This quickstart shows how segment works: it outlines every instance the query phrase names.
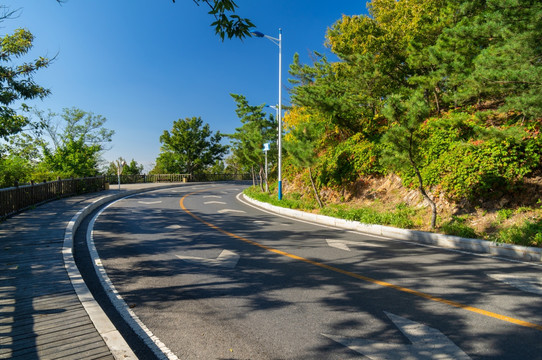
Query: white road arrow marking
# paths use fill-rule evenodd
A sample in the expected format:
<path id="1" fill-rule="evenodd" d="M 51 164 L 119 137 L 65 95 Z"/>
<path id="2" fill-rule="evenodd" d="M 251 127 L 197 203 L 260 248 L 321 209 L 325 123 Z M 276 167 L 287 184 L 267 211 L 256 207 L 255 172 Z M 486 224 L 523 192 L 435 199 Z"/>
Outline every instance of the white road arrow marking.
<path id="1" fill-rule="evenodd" d="M 240 255 L 228 250 L 223 250 L 219 256 L 215 259 L 209 259 L 197 257 L 183 256 L 175 255 L 180 259 L 187 262 L 197 265 L 204 266 L 221 267 L 226 268 L 234 268 L 236 265 L 240 257 Z"/>
<path id="2" fill-rule="evenodd" d="M 206 201 L 208 202 L 204 202 L 204 204 L 220 204 L 224 205 L 226 204 L 225 202 L 217 201 Z"/>
<path id="3" fill-rule="evenodd" d="M 234 213 L 246 213 L 245 211 L 232 209 L 223 209 L 216 211 L 219 213 L 229 213 L 227 212 Z"/>
<path id="4" fill-rule="evenodd" d="M 348 248 L 348 244 L 355 245 L 359 245 L 377 247 L 382 247 L 382 245 L 378 244 L 362 242 L 356 242 L 354 241 L 342 240 L 326 239 L 328 246 L 332 247 L 346 251 L 351 251 L 349 247 Z"/>
<path id="5" fill-rule="evenodd" d="M 501 281 L 518 289 L 523 291 L 532 293 L 542 295 L 542 280 L 540 276 L 530 275 L 501 274 L 486 274 L 490 277 L 496 280 Z"/>
<path id="6" fill-rule="evenodd" d="M 385 312 L 386 314 L 405 336 L 408 337 L 412 344 L 396 344 L 385 342 L 378 342 L 365 339 L 347 338 L 324 334 L 323 335 L 371 359 L 376 360 L 428 359 L 435 359 L 466 360 L 471 358 L 439 331 L 435 329 L 390 313 Z"/>
<path id="7" fill-rule="evenodd" d="M 162 201 L 138 201 L 138 203 L 147 205 L 156 204 L 162 203 Z"/>

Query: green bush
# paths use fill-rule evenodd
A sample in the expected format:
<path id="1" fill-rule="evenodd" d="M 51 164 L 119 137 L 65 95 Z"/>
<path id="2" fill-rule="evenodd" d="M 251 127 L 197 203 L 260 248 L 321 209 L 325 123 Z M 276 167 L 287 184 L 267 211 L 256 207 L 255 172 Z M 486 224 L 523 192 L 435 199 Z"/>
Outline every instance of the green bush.
<path id="1" fill-rule="evenodd" d="M 539 133 L 521 125 L 516 125 L 505 127 L 491 127 L 468 113 L 450 113 L 439 119 L 430 119 L 421 127 L 420 136 L 424 139 L 418 149 L 419 166 L 424 184 L 443 192 L 452 200 L 469 200 L 489 198 L 493 195 L 512 190 L 515 185 L 540 166 L 542 157 L 542 138 Z M 411 187 L 418 186 L 416 175 L 412 169 L 407 169 L 400 174 L 405 185 Z"/>
<path id="2" fill-rule="evenodd" d="M 522 225 L 514 225 L 506 229 L 501 230 L 493 240 L 497 242 L 516 244 L 526 246 L 542 247 L 542 219 L 539 219 L 534 222 L 528 220 Z"/>
<path id="3" fill-rule="evenodd" d="M 365 139 L 361 133 L 357 133 L 349 138 L 347 140 L 327 149 L 327 151 L 321 155 L 320 163 L 317 167 L 318 177 L 318 182 L 323 185 L 337 186 L 352 182 L 365 175 L 379 174 L 383 174 L 384 170 L 379 160 L 380 156 L 380 145 L 374 142 Z"/>
<path id="4" fill-rule="evenodd" d="M 33 165 L 27 160 L 20 157 L 14 156 L 10 156 L 3 159 L 0 158 L 0 188 L 10 187 L 14 186 L 15 180 L 21 184 L 27 183 L 32 179 L 31 175 L 33 170 Z"/>
<path id="5" fill-rule="evenodd" d="M 443 233 L 448 235 L 452 235 L 467 238 L 477 238 L 478 236 L 475 231 L 475 230 L 470 227 L 466 224 L 466 218 L 456 216 L 452 216 L 452 219 L 442 224 L 440 228 Z"/>
<path id="6" fill-rule="evenodd" d="M 277 194 L 272 192 L 268 193 L 260 191 L 259 187 L 252 186 L 244 190 L 244 192 L 246 195 L 256 200 L 263 202 L 269 203 L 276 206 L 294 209 L 311 210 L 316 209 L 316 204 L 311 201 L 304 201 L 298 197 L 298 199 L 290 197 L 288 194 L 284 194 L 283 198 L 282 200 L 278 200 Z"/>
<path id="7" fill-rule="evenodd" d="M 402 228 L 410 228 L 414 227 L 414 223 L 412 219 L 416 212 L 415 210 L 405 205 L 399 205 L 395 211 L 387 212 L 379 212 L 369 208 L 363 208 L 349 209 L 339 206 L 329 206 L 321 210 L 321 214 L 325 215 L 353 221 L 357 221 L 361 223 L 368 224 L 387 225 Z"/>
<path id="8" fill-rule="evenodd" d="M 440 184 L 442 188 L 451 198 L 456 199 L 466 198 L 471 199 L 490 196 L 494 192 L 501 190 L 510 190 L 513 185 L 536 168 L 541 160 L 539 150 L 527 151 L 530 145 L 527 139 L 520 143 L 512 140 L 504 140 L 492 139 L 483 142 L 468 144 L 456 144 L 446 153 L 441 155 L 440 159 L 433 164 L 434 168 L 440 168 Z"/>
<path id="9" fill-rule="evenodd" d="M 514 211 L 515 210 L 509 209 L 501 209 L 497 211 L 497 220 L 501 222 L 508 219 L 513 215 Z"/>

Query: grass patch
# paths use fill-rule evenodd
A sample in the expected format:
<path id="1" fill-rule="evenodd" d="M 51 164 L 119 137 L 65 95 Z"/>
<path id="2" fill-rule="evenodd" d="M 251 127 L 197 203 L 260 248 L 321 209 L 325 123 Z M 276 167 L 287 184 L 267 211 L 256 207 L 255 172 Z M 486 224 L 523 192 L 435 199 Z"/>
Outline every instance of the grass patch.
<path id="1" fill-rule="evenodd" d="M 510 209 L 501 209 L 497 211 L 497 220 L 501 222 L 506 220 L 510 218 L 514 213 L 514 210 Z"/>
<path id="2" fill-rule="evenodd" d="M 538 219 L 537 221 L 532 221 L 526 220 L 522 225 L 514 225 L 504 229 L 500 230 L 492 240 L 503 243 L 516 244 L 525 246 L 542 247 L 542 219 Z"/>
<path id="3" fill-rule="evenodd" d="M 330 205 L 320 210 L 321 215 L 330 216 L 347 220 L 357 221 L 361 223 L 371 224 L 386 225 L 402 228 L 413 228 L 415 224 L 413 219 L 417 216 L 418 212 L 417 210 L 403 203 L 398 205 L 391 211 L 387 210 L 379 211 L 369 207 L 357 208 L 352 208 L 342 205 Z M 253 186 L 245 189 L 244 193 L 248 196 L 259 201 L 269 203 L 273 205 L 287 208 L 305 210 L 313 210 L 318 207 L 314 200 L 305 200 L 299 193 L 285 194 L 280 202 L 276 194 L 261 192 L 259 188 Z"/>
<path id="4" fill-rule="evenodd" d="M 454 216 L 439 227 L 439 233 L 467 238 L 481 238 L 496 242 L 535 247 L 542 247 L 542 217 L 538 215 L 533 220 L 533 216 L 519 224 L 503 227 L 501 223 L 516 215 L 533 211 L 528 207 L 520 207 L 516 209 L 501 209 L 496 213 L 500 224 L 496 225 L 495 231 L 490 234 L 481 231 L 479 233 L 467 223 L 472 218 L 468 215 L 460 216 Z M 346 204 L 331 204 L 320 210 L 320 214 L 367 224 L 383 225 L 407 229 L 415 229 L 422 223 L 426 213 L 426 209 L 418 209 L 401 203 L 393 208 L 388 208 L 377 199 L 370 206 L 356 207 Z M 299 193 L 284 194 L 283 199 L 279 202 L 276 192 L 266 193 L 260 191 L 259 187 L 249 187 L 243 192 L 251 198 L 277 206 L 288 208 L 312 211 L 319 208 L 313 198 L 305 196 Z"/>
<path id="5" fill-rule="evenodd" d="M 311 201 L 307 201 L 303 200 L 301 196 L 295 192 L 293 196 L 283 195 L 283 199 L 279 201 L 277 195 L 271 192 L 269 193 L 259 191 L 261 190 L 257 187 L 252 186 L 244 190 L 244 194 L 256 200 L 263 202 L 269 203 L 276 206 L 294 209 L 308 210 L 312 210 L 316 208 L 316 204 Z"/>
<path id="6" fill-rule="evenodd" d="M 351 208 L 341 205 L 331 205 L 321 210 L 321 214 L 334 217 L 353 221 L 357 221 L 361 223 L 370 224 L 387 225 L 402 228 L 410 228 L 414 227 L 414 222 L 412 218 L 416 215 L 416 210 L 403 204 L 399 204 L 393 211 L 377 211 L 369 207 L 357 208 Z"/>
<path id="7" fill-rule="evenodd" d="M 467 217 L 452 216 L 452 219 L 446 222 L 441 225 L 440 229 L 444 234 L 457 236 L 467 238 L 477 238 L 478 236 L 475 230 L 468 226 L 466 223 Z"/>

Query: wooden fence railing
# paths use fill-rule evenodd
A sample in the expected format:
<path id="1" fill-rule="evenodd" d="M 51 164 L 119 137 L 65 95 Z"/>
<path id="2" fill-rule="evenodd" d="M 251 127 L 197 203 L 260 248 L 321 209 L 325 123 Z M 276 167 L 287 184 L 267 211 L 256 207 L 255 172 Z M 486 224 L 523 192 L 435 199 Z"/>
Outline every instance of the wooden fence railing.
<path id="1" fill-rule="evenodd" d="M 15 186 L 8 188 L 0 189 L 0 219 L 4 218 L 35 205 L 52 200 L 75 195 L 80 194 L 99 191 L 105 189 L 105 177 L 99 176 L 100 177 L 69 179 L 60 179 L 56 181 L 39 183 L 32 183 L 28 185 Z"/>
<path id="2" fill-rule="evenodd" d="M 149 174 L 147 175 L 120 175 L 120 184 L 143 183 L 166 182 L 181 182 L 185 181 L 187 182 L 226 181 L 236 181 L 251 180 L 251 174 L 175 174 Z M 106 181 L 113 185 L 118 183 L 119 180 L 117 175 L 106 175 Z"/>
<path id="3" fill-rule="evenodd" d="M 112 187 L 119 182 L 117 175 L 106 175 L 91 178 L 61 179 L 55 181 L 29 184 L 0 189 L 0 220 L 36 205 L 49 201 L 80 194 L 100 191 L 106 189 L 106 183 L 110 183 Z M 251 179 L 250 174 L 197 174 L 193 175 L 187 174 L 151 174 L 149 175 L 121 175 L 120 180 L 121 184 L 164 182 L 179 182 L 196 181 L 200 182 L 213 181 L 239 181 Z"/>

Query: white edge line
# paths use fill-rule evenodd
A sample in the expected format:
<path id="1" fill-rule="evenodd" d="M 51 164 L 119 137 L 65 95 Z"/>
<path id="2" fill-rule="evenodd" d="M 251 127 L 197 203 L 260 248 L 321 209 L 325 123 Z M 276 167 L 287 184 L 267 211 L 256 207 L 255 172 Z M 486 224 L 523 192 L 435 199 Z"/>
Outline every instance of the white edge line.
<path id="1" fill-rule="evenodd" d="M 115 359 L 137 359 L 134 353 L 94 298 L 85 283 L 75 263 L 73 256 L 73 241 L 76 230 L 85 216 L 89 214 L 92 210 L 106 202 L 109 198 L 103 197 L 98 200 L 84 209 L 77 212 L 69 222 L 65 231 L 64 242 L 62 251 L 64 260 L 64 265 L 68 274 L 73 287 L 78 297 L 98 332 L 102 337 Z"/>
<path id="2" fill-rule="evenodd" d="M 254 207 L 261 211 L 271 214 L 290 219 L 294 218 L 297 221 L 322 227 L 332 229 L 350 230 L 350 232 L 366 235 L 378 238 L 409 243 L 420 246 L 439 249 L 483 257 L 489 257 L 515 263 L 520 263 L 538 267 L 542 267 L 542 249 L 517 246 L 506 244 L 497 244 L 487 241 L 475 239 L 460 238 L 455 236 L 429 233 L 422 233 L 431 239 L 425 241 L 434 242 L 433 244 L 400 237 L 394 238 L 385 233 L 391 233 L 398 236 L 411 236 L 423 232 L 377 225 L 370 225 L 352 221 L 348 221 L 323 215 L 302 212 L 302 211 L 279 207 L 253 199 L 241 192 L 235 197 L 241 202 L 248 206 Z M 501 254 L 509 248 L 511 252 L 510 256 L 514 256 L 522 255 L 532 261 L 522 261 L 522 259 L 499 256 L 495 256 L 495 248 L 503 250 L 503 252 L 496 252 Z M 468 250 L 469 246 L 477 248 L 478 252 L 472 252 Z M 465 245 L 468 249 L 463 249 L 457 245 Z M 300 219 L 304 217 L 311 219 L 309 220 Z M 333 225 L 327 225 L 320 223 L 322 222 Z M 363 230 L 356 230 L 359 226 Z M 445 245 L 440 244 L 441 240 Z M 518 250 L 519 254 L 514 252 Z"/>
<path id="3" fill-rule="evenodd" d="M 109 196 L 105 195 L 76 213 L 68 223 L 65 230 L 62 251 L 64 266 L 67 272 L 73 287 L 79 299 L 97 330 L 110 350 L 115 359 L 120 360 L 138 359 L 129 346 L 96 301 L 84 281 L 75 263 L 73 256 L 73 244 L 75 233 L 80 224 L 85 217 L 101 205 L 119 198 L 128 197 L 140 193 L 161 190 L 178 187 L 178 185 L 168 185 L 147 189 L 131 190 Z"/>
<path id="4" fill-rule="evenodd" d="M 87 244 L 94 268 L 103 287 L 110 300 L 124 320 L 127 322 L 132 329 L 145 343 L 153 352 L 157 357 L 161 359 L 178 360 L 178 358 L 165 344 L 161 342 L 159 338 L 154 335 L 139 318 L 129 307 L 118 292 L 108 276 L 106 271 L 102 263 L 94 243 L 93 234 L 93 229 L 95 222 L 102 213 L 109 207 L 122 199 L 112 202 L 99 211 L 91 220 L 88 227 L 86 236 Z"/>

